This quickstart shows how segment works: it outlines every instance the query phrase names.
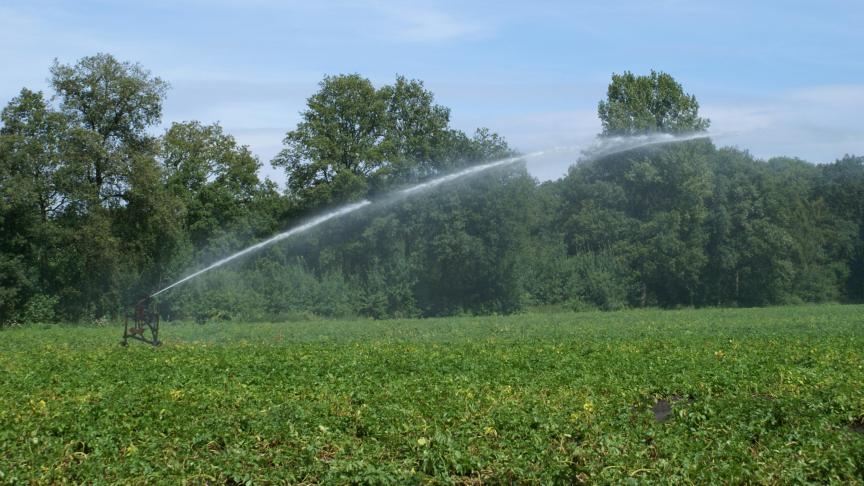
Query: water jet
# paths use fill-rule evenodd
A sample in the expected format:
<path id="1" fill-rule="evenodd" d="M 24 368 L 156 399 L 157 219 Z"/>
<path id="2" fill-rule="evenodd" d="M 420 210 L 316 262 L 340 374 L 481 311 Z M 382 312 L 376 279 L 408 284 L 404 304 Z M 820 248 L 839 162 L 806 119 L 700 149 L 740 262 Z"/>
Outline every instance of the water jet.
<path id="1" fill-rule="evenodd" d="M 360 210 L 373 203 L 367 199 L 339 207 L 288 230 L 237 252 L 187 276 L 151 294 L 137 303 L 132 314 L 133 328 L 128 328 L 128 316 L 123 338 L 124 346 L 130 337 L 158 346 L 158 315 L 151 303 L 152 298 L 188 281 L 241 257 L 257 251 L 285 239 L 308 231 L 333 219 L 337 219 Z M 522 161 L 557 153 L 574 153 L 578 148 L 572 147 L 557 147 L 526 154 L 517 155 L 473 166 L 395 191 L 381 199 L 375 201 L 376 206 L 382 206 L 429 190 L 455 180 L 481 173 L 494 168 L 507 166 Z M 681 142 L 710 137 L 707 133 L 676 134 L 659 133 L 622 137 L 602 137 L 594 145 L 582 150 L 581 161 L 595 159 L 653 145 Z M 150 329 L 152 338 L 146 339 L 142 334 L 146 329 Z"/>

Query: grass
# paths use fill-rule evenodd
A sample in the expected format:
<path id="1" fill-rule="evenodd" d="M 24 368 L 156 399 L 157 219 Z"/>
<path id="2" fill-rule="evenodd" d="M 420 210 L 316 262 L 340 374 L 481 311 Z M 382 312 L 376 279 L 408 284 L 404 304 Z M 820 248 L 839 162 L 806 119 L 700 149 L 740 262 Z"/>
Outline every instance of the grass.
<path id="1" fill-rule="evenodd" d="M 164 324 L 161 338 L 166 344 L 156 349 L 133 343 L 125 349 L 118 346 L 121 329 L 53 326 L 10 329 L 0 332 L 0 482 L 247 483 L 557 483 L 602 482 L 723 483 L 864 482 L 864 306 L 829 306 L 753 309 L 544 314 L 416 320 L 242 324 Z M 672 406 L 665 421 L 654 418 L 658 400 Z"/>

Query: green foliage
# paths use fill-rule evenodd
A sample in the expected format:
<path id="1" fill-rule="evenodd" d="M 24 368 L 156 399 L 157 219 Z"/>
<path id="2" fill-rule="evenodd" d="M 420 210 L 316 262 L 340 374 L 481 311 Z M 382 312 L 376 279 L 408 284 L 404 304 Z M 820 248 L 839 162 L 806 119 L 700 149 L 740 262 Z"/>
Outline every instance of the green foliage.
<path id="1" fill-rule="evenodd" d="M 790 157 L 759 161 L 740 150 L 715 147 L 708 139 L 656 146 L 578 162 L 562 180 L 538 185 L 519 164 L 456 181 L 407 199 L 388 198 L 390 191 L 474 164 L 516 155 L 503 138 L 483 127 L 470 135 L 449 126 L 449 112 L 420 81 L 397 76 L 393 84 L 377 87 L 358 74 L 325 77 L 273 164 L 286 170 L 289 186 L 283 195 L 271 181 L 258 179 L 261 162 L 219 125 L 192 121 L 172 124 L 160 137 L 154 136 L 168 84 L 139 66 L 100 53 L 67 66 L 56 61 L 51 69 L 52 96 L 24 89 L 2 110 L 0 132 L 0 322 L 81 321 L 118 317 L 129 304 L 198 269 L 344 202 L 364 197 L 376 203 L 363 211 L 208 274 L 164 296 L 159 312 L 168 319 L 263 320 L 303 316 L 350 316 L 380 318 L 514 313 L 528 307 L 612 310 L 628 306 L 760 306 L 793 302 L 864 301 L 864 158 L 851 156 L 820 167 Z M 614 76 L 599 110 L 604 136 L 706 130 L 709 121 L 699 117 L 697 101 L 666 73 L 636 76 L 629 72 Z"/>
<path id="2" fill-rule="evenodd" d="M 4 325 L 17 322 L 18 313 L 26 304 L 27 298 L 34 290 L 28 268 L 22 261 L 22 257 L 16 257 L 5 254 L 0 254 L 0 323 Z"/>
<path id="3" fill-rule="evenodd" d="M 116 346 L 118 327 L 26 327 L 0 331 L 0 481 L 11 483 L 279 483 L 548 484 L 656 482 L 706 484 L 860 483 L 864 469 L 864 436 L 854 428 L 864 419 L 862 306 L 832 306 L 782 308 L 546 314 L 391 321 L 310 321 L 264 324 L 212 320 L 203 326 L 192 324 L 163 325 L 163 347 Z M 671 414 L 660 422 L 651 411 L 660 399 L 671 403 Z"/>
<path id="4" fill-rule="evenodd" d="M 833 163 L 821 167 L 821 176 L 817 180 L 814 190 L 815 197 L 824 200 L 827 211 L 830 225 L 827 229 L 825 236 L 832 245 L 826 249 L 826 256 L 835 264 L 846 266 L 840 276 L 845 275 L 845 284 L 842 290 L 846 298 L 859 301 L 864 299 L 864 157 L 855 157 L 848 155 Z"/>
<path id="5" fill-rule="evenodd" d="M 292 196 L 311 206 L 354 198 L 365 193 L 367 189 L 367 177 L 375 176 L 382 167 L 387 156 L 387 144 L 385 140 L 385 113 L 387 109 L 385 100 L 376 90 L 369 80 L 355 74 L 325 78 L 321 83 L 321 90 L 307 100 L 308 109 L 301 114 L 303 119 L 296 129 L 288 133 L 284 141 L 286 147 L 274 160 L 273 165 L 285 167 L 288 177 L 288 188 Z"/>
<path id="6" fill-rule="evenodd" d="M 20 322 L 31 323 L 49 323 L 55 321 L 56 311 L 56 307 L 60 299 L 56 296 L 34 295 L 25 305 L 23 311 L 19 317 Z"/>
<path id="7" fill-rule="evenodd" d="M 610 251 L 623 258 L 631 270 L 618 282 L 628 286 L 630 305 L 766 305 L 782 303 L 836 301 L 856 298 L 850 290 L 861 273 L 855 251 L 860 247 L 860 228 L 854 204 L 839 203 L 840 195 L 856 186 L 854 163 L 844 167 L 852 172 L 840 183 L 826 181 L 823 170 L 796 159 L 772 159 L 766 163 L 753 159 L 749 154 L 733 149 L 716 149 L 707 141 L 693 141 L 670 146 L 634 151 L 580 164 L 552 186 L 559 199 L 555 223 L 570 255 L 586 251 Z"/>
<path id="8" fill-rule="evenodd" d="M 565 267 L 569 277 L 567 297 L 574 306 L 575 310 L 590 308 L 605 310 L 614 310 L 623 308 L 627 306 L 627 276 L 628 270 L 625 260 L 607 251 L 602 253 L 585 252 L 566 258 Z"/>
<path id="9" fill-rule="evenodd" d="M 88 205 L 98 204 L 113 207 L 121 205 L 127 188 L 131 164 L 137 154 L 152 152 L 153 140 L 146 130 L 160 121 L 162 104 L 167 88 L 166 83 L 137 64 L 118 61 L 110 54 L 98 54 L 80 59 L 75 65 L 63 65 L 56 61 L 51 69 L 51 84 L 60 99 L 60 111 L 68 120 L 68 142 L 65 152 L 75 196 Z"/>
<path id="10" fill-rule="evenodd" d="M 465 164 L 485 160 L 509 153 L 505 142 L 485 129 L 479 130 L 471 140 L 461 132 L 449 128 L 449 110 L 434 103 L 434 96 L 424 88 L 422 82 L 398 76 L 395 83 L 376 89 L 369 80 L 356 74 L 325 77 L 320 84 L 320 90 L 307 100 L 307 109 L 301 113 L 302 121 L 284 139 L 285 148 L 272 160 L 273 167 L 283 167 L 288 177 L 288 196 L 305 209 L 341 202 L 384 191 L 396 184 L 418 181 Z"/>
<path id="11" fill-rule="evenodd" d="M 676 133 L 705 131 L 711 122 L 698 116 L 699 105 L 694 96 L 684 92 L 682 87 L 670 74 L 652 71 L 646 76 L 637 76 L 627 70 L 622 74 L 613 74 L 607 93 L 607 99 L 598 103 L 598 112 L 603 128 L 603 136 L 635 135 L 655 132 Z"/>
<path id="12" fill-rule="evenodd" d="M 194 247 L 184 249 L 187 254 L 185 261 L 173 262 L 171 270 L 184 270 L 178 265 L 190 265 L 189 253 L 197 251 L 210 258 L 221 252 L 238 249 L 252 237 L 266 236 L 273 231 L 279 214 L 266 214 L 276 206 L 273 201 L 279 197 L 272 182 L 259 180 L 257 173 L 261 165 L 246 146 L 241 146 L 217 124 L 205 126 L 198 122 L 174 123 L 162 137 L 160 158 L 162 183 L 170 201 L 177 206 L 171 213 L 181 215 L 181 237 L 187 239 L 176 244 Z"/>

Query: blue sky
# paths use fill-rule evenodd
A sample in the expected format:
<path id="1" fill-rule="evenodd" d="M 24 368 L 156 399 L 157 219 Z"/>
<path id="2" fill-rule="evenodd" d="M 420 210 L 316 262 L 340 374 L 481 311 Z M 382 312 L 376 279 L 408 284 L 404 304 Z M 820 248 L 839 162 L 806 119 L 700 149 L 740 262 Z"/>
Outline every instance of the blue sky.
<path id="1" fill-rule="evenodd" d="M 173 85 L 164 106 L 164 124 L 187 120 L 218 122 L 262 159 L 265 174 L 281 182 L 285 177 L 268 166 L 286 131 L 294 127 L 307 99 L 324 75 L 357 72 L 379 85 L 392 82 L 397 73 L 424 81 L 439 103 L 452 108 L 451 124 L 468 132 L 483 125 L 505 136 L 514 147 L 526 152 L 551 146 L 588 143 L 600 129 L 595 110 L 613 72 L 662 70 L 670 73 L 700 100 L 702 114 L 712 119 L 718 145 L 737 145 L 760 157 L 791 154 L 813 162 L 830 162 L 846 153 L 864 154 L 864 1 L 787 1 L 609 0 L 603 2 L 505 1 L 475 1 L 399 2 L 391 0 L 328 1 L 222 0 L 151 0 L 147 2 L 0 0 L 0 103 L 6 104 L 22 87 L 47 90 L 48 68 L 55 57 L 65 64 L 97 52 L 108 52 L 123 60 L 137 61 Z M 570 160 L 548 161 L 530 168 L 540 178 L 558 177 Z"/>

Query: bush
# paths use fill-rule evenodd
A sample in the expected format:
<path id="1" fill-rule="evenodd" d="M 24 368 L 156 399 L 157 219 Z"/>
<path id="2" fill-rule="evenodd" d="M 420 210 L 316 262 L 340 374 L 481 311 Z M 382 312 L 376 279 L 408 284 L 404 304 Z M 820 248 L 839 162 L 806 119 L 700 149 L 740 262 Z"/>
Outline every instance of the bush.
<path id="1" fill-rule="evenodd" d="M 48 323 L 56 321 L 55 309 L 59 301 L 58 296 L 38 295 L 32 296 L 24 306 L 18 320 L 23 323 Z"/>
<path id="2" fill-rule="evenodd" d="M 614 310 L 626 307 L 627 290 L 626 283 L 626 273 L 627 269 L 622 259 L 606 252 L 583 252 L 568 258 L 566 264 L 568 274 L 569 292 L 569 301 L 574 302 L 581 302 L 580 306 L 591 306 L 603 310 Z"/>

